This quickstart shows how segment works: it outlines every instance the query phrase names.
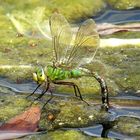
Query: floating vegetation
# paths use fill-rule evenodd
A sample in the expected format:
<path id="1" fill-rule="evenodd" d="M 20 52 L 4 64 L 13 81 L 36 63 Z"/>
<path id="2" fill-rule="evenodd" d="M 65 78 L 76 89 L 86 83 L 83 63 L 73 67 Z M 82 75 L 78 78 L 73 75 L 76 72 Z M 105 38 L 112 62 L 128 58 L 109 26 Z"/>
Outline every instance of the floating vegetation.
<path id="1" fill-rule="evenodd" d="M 140 136 L 140 128 L 139 130 L 140 126 L 140 119 L 136 118 L 126 117 L 120 117 L 115 121 L 117 122 L 115 126 L 114 127 L 115 130 L 121 133 L 126 134 L 132 136 Z M 128 122 L 124 125 L 121 125 L 124 123 L 122 122 Z"/>

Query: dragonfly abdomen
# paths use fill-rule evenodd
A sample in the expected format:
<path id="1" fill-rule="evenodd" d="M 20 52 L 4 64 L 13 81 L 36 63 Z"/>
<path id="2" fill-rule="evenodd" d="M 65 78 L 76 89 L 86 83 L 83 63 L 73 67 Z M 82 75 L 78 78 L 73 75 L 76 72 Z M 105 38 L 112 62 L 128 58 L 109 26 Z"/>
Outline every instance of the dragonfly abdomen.
<path id="1" fill-rule="evenodd" d="M 74 69 L 72 70 L 71 71 L 71 78 L 77 78 L 82 76 L 82 72 L 80 70 Z"/>

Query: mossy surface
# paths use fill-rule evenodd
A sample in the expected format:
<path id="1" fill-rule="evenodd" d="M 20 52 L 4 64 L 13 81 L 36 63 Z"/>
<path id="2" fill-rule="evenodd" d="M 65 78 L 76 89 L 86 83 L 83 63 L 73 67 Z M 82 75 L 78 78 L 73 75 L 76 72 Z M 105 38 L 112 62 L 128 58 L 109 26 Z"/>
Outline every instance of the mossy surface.
<path id="1" fill-rule="evenodd" d="M 96 59 L 99 60 L 83 67 L 87 67 L 90 71 L 94 71 L 98 73 L 107 81 L 108 86 L 110 90 L 110 94 L 115 95 L 116 95 L 118 91 L 127 91 L 129 90 L 134 91 L 138 91 L 140 88 L 139 82 L 140 76 L 139 78 L 140 72 L 139 74 L 140 64 L 139 59 L 140 47 L 126 46 L 125 47 L 111 48 L 102 48 L 97 52 Z M 46 55 L 47 49 L 48 48 L 42 46 L 41 48 L 37 47 L 32 49 L 32 48 L 27 49 L 21 48 L 16 48 L 16 51 L 13 51 L 13 53 L 17 51 L 18 52 L 17 54 L 5 55 L 5 52 L 3 52 L 3 48 L 1 48 L 1 54 L 3 55 L 1 60 L 1 65 L 9 64 L 11 65 L 15 65 L 22 64 L 31 65 L 31 67 L 27 68 L 17 67 L 8 69 L 6 68 L 0 68 L 0 75 L 3 77 L 7 77 L 15 82 L 32 81 L 32 73 L 35 71 L 37 64 L 42 65 L 43 67 L 47 66 L 47 64 L 51 63 L 50 58 L 51 60 L 50 55 Z M 66 81 L 70 81 L 76 83 L 79 87 L 82 93 L 82 94 L 86 94 L 93 95 L 93 93 L 99 94 L 100 90 L 100 88 L 99 84 L 94 78 L 85 76 L 77 79 L 69 79 Z M 55 86 L 55 92 L 66 93 L 73 93 L 73 89 L 72 87 L 64 86 Z M 17 57 L 21 60 L 22 61 L 17 61 Z M 13 58 L 8 58 L 11 57 Z"/>
<path id="2" fill-rule="evenodd" d="M 101 106 L 96 104 L 91 104 L 94 102 L 91 100 L 87 100 L 90 105 L 91 106 L 86 106 L 88 105 L 83 102 L 78 100 L 78 99 L 70 97 L 59 97 L 55 96 L 50 103 L 48 103 L 44 109 L 42 111 L 41 118 L 39 126 L 42 128 L 46 129 L 49 131 L 45 134 L 37 135 L 33 135 L 23 138 L 24 139 L 34 139 L 38 138 L 42 140 L 46 138 L 54 140 L 57 139 L 65 138 L 66 137 L 72 139 L 81 139 L 86 140 L 103 139 L 101 138 L 96 138 L 88 136 L 76 130 L 69 130 L 63 131 L 58 129 L 63 128 L 71 128 L 71 129 L 79 127 L 84 127 L 93 126 L 96 124 L 104 124 L 109 121 L 110 121 L 111 114 L 103 111 L 101 111 Z M 26 95 L 20 94 L 18 94 L 12 91 L 7 88 L 1 87 L 0 90 L 0 123 L 2 123 L 10 119 L 23 112 L 29 108 L 32 102 L 34 97 L 29 98 L 31 99 L 25 99 Z M 113 131 L 124 134 L 124 135 L 133 136 L 139 136 L 140 133 L 139 128 L 139 119 L 130 117 L 121 117 L 117 119 L 116 119 L 114 124 L 112 121 L 113 125 Z M 45 102 L 49 97 L 50 96 L 46 95 L 39 101 L 35 102 L 31 105 L 40 105 L 41 108 Z"/>
<path id="3" fill-rule="evenodd" d="M 91 126 L 97 123 L 101 123 L 104 121 L 108 121 L 108 113 L 103 111 L 102 110 L 100 105 L 92 105 L 91 101 L 89 101 L 87 102 L 91 105 L 89 106 L 84 102 L 80 101 L 79 103 L 78 99 L 68 98 L 67 97 L 67 101 L 61 100 L 63 99 L 57 101 L 56 99 L 52 100 L 55 102 L 52 104 L 48 104 L 44 110 L 42 116 L 43 120 L 41 122 L 41 126 L 47 126 L 45 127 L 49 130 L 53 130 L 57 128 L 64 128 L 62 127 L 69 128 L 75 128 L 80 127 Z M 51 116 L 51 120 L 50 118 Z"/>
<path id="4" fill-rule="evenodd" d="M 61 131 L 48 132 L 47 134 L 41 135 L 30 136 L 25 138 L 22 138 L 22 140 L 26 140 L 28 138 L 30 140 L 35 140 L 36 138 L 36 137 L 40 140 L 67 140 L 65 139 L 70 140 L 112 140 L 114 139 L 104 138 L 99 138 L 87 136 L 76 130 L 69 130 L 65 131 L 59 130 Z"/>
<path id="5" fill-rule="evenodd" d="M 5 9 L 0 11 L 4 11 L 6 13 L 10 12 L 11 13 L 12 11 L 16 13 L 17 12 L 22 11 L 22 13 L 27 12 L 29 13 L 27 14 L 31 14 L 31 11 L 38 7 L 43 8 L 45 8 L 45 13 L 46 17 L 49 17 L 54 11 L 59 12 L 66 16 L 69 20 L 74 21 L 83 18 L 91 16 L 96 15 L 96 13 L 100 11 L 103 7 L 104 9 L 105 4 L 103 0 L 98 0 L 98 2 L 97 2 L 94 0 L 87 0 L 89 1 L 83 0 L 73 0 L 69 1 L 61 0 L 57 1 L 57 0 L 46 1 L 32 0 L 22 1 L 22 2 L 17 0 L 11 1 L 6 1 L 2 0 L 1 2 L 1 6 Z"/>
<path id="6" fill-rule="evenodd" d="M 140 48 L 138 47 L 139 48 L 132 46 L 124 46 L 124 48 L 122 47 L 115 48 L 111 49 L 109 48 L 104 49 L 101 51 L 99 51 L 99 55 L 102 62 L 103 61 L 105 63 L 108 68 L 108 75 L 116 84 L 120 90 L 129 90 L 136 91 L 140 88 L 138 83 L 140 77 L 138 76 L 140 75 L 139 70 L 140 66 L 139 61 L 140 60 L 139 56 Z"/>
<path id="7" fill-rule="evenodd" d="M 104 121 L 108 121 L 108 116 L 109 114 L 101 109 L 101 105 L 98 105 L 92 104 L 92 100 L 88 101 L 91 105 L 89 106 L 84 102 L 79 100 L 78 98 L 68 97 L 57 97 L 57 96 L 49 103 L 48 103 L 42 111 L 40 123 L 40 128 L 43 128 L 49 130 L 54 130 L 56 129 L 65 127 L 66 128 L 73 128 L 93 125 L 97 123 L 101 123 Z M 46 95 L 41 100 L 34 102 L 32 101 L 37 97 L 32 97 L 28 99 L 26 99 L 26 95 L 22 93 L 23 94 L 18 94 L 6 88 L 2 87 L 0 89 L 0 123 L 2 123 L 12 118 L 26 110 L 31 107 L 31 102 L 33 106 L 34 105 L 39 105 L 41 108 L 50 97 Z"/>
<path id="8" fill-rule="evenodd" d="M 117 32 L 113 34 L 109 35 L 102 36 L 102 38 L 114 38 L 127 39 L 139 39 L 140 37 L 140 32 L 133 32 L 127 31 L 129 32 L 125 32 L 121 31 L 123 32 Z"/>
<path id="9" fill-rule="evenodd" d="M 121 117 L 116 120 L 117 122 L 118 123 L 114 126 L 114 130 L 124 134 L 130 135 L 131 137 L 131 135 L 134 136 L 140 136 L 140 124 L 139 126 L 140 122 L 140 119 L 136 118 L 126 117 Z M 124 124 L 126 125 L 121 125 L 124 123 L 122 122 L 128 122 L 126 123 Z"/>
<path id="10" fill-rule="evenodd" d="M 21 112 L 25 110 L 25 108 L 29 106 L 29 102 L 24 98 L 25 96 L 23 95 L 19 96 L 21 95 L 16 95 L 15 93 L 10 90 L 9 89 L 0 87 L 0 121 L 1 123 L 8 120 L 9 119 L 15 116 L 16 115 L 20 114 Z"/>
<path id="11" fill-rule="evenodd" d="M 138 0 L 107 0 L 107 1 L 113 8 L 121 10 L 131 9 L 135 8 L 139 8 L 140 6 L 140 1 Z"/>

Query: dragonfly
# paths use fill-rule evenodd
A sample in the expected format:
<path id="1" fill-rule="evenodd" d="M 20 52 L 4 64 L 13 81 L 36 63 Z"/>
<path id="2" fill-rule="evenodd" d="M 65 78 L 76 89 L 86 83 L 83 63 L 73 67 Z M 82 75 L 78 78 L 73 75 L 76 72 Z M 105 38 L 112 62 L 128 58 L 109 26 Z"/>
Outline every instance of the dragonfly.
<path id="1" fill-rule="evenodd" d="M 79 87 L 73 82 L 69 82 L 68 79 L 75 78 L 79 78 L 83 76 L 89 76 L 95 78 L 100 85 L 102 98 L 102 108 L 103 108 L 108 111 L 109 107 L 108 90 L 107 85 L 104 79 L 96 72 L 92 72 L 87 69 L 82 67 L 84 65 L 89 63 L 93 60 L 98 49 L 100 40 L 99 35 L 96 29 L 96 25 L 93 19 L 88 19 L 81 24 L 77 31 L 73 31 L 70 25 L 64 16 L 58 13 L 54 13 L 49 19 L 49 25 L 51 34 L 52 42 L 52 46 L 51 44 L 52 49 L 53 57 L 52 65 L 49 65 L 45 67 L 45 71 L 42 67 L 37 68 L 37 69 L 33 74 L 33 80 L 37 83 L 37 87 L 36 88 L 31 94 L 27 96 L 27 98 L 33 95 L 37 90 L 40 86 L 43 86 L 43 90 L 39 96 L 34 100 L 36 100 L 40 99 L 49 89 L 51 84 L 61 85 L 65 85 L 73 87 L 74 91 L 74 95 L 82 101 L 89 105 L 89 103 L 85 101 L 82 95 Z M 49 100 L 45 103 L 45 105 L 53 98 L 53 94 L 51 91 L 51 96 Z M 45 37 L 47 33 L 45 33 L 40 27 L 40 30 Z"/>

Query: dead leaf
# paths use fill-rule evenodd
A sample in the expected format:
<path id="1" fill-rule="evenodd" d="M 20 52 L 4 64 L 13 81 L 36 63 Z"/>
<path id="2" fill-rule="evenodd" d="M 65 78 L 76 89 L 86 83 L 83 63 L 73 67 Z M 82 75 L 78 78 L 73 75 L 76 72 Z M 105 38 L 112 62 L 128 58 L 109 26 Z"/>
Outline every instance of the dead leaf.
<path id="1" fill-rule="evenodd" d="M 36 132 L 38 129 L 39 120 L 40 120 L 41 111 L 39 107 L 32 107 L 30 108 L 26 111 L 19 115 L 11 119 L 7 122 L 1 126 L 0 125 L 0 129 L 1 133 L 3 131 L 17 131 L 15 132 L 19 131 L 22 132 L 20 131 L 27 132 Z"/>
<path id="2" fill-rule="evenodd" d="M 107 23 L 101 23 L 103 24 L 98 24 L 97 27 L 97 29 L 100 35 L 107 35 L 112 34 L 118 32 L 128 31 L 135 32 L 139 32 L 140 30 L 140 24 L 138 23 L 130 23 L 123 25 L 118 25 Z"/>

